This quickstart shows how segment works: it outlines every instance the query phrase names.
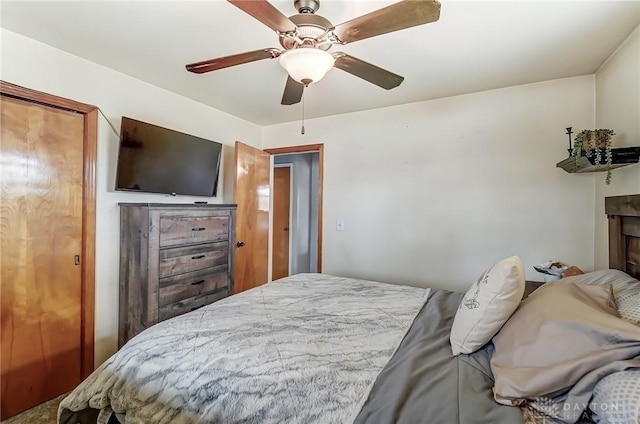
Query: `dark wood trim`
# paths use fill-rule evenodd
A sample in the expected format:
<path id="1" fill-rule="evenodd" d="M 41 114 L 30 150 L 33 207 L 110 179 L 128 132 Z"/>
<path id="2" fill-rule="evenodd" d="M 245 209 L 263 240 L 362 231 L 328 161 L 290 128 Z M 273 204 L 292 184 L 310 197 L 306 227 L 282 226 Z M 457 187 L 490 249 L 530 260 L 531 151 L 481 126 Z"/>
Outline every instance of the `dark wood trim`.
<path id="1" fill-rule="evenodd" d="M 82 347 L 81 372 L 84 379 L 94 370 L 94 359 L 95 297 L 95 261 L 96 207 L 96 172 L 97 150 L 97 127 L 98 111 L 96 107 L 64 98 L 30 89 L 0 80 L 0 95 L 57 108 L 77 112 L 84 115 L 83 166 L 83 203 L 82 207 L 83 225 L 82 256 L 82 308 L 81 339 Z"/>
<path id="2" fill-rule="evenodd" d="M 150 207 L 167 209 L 176 208 L 186 208 L 184 207 L 196 208 L 209 209 L 213 207 L 237 207 L 237 204 L 221 204 L 213 203 L 209 204 L 179 203 L 141 203 L 121 202 L 117 205 L 125 207 Z"/>
<path id="3" fill-rule="evenodd" d="M 322 144 L 311 144 L 307 145 L 291 146 L 277 148 L 273 148 L 263 149 L 263 151 L 272 155 L 286 154 L 315 152 L 323 149 L 324 145 Z"/>
<path id="4" fill-rule="evenodd" d="M 83 271 L 82 306 L 82 343 L 83 347 L 82 364 L 82 375 L 84 379 L 94 371 L 95 317 L 95 251 L 96 229 L 96 173 L 97 151 L 97 132 L 98 110 L 95 108 L 84 114 L 84 146 L 83 229 Z"/>
<path id="5" fill-rule="evenodd" d="M 635 195 L 628 195 L 608 197 L 605 198 L 605 213 L 608 215 L 635 216 L 640 216 L 640 194 Z"/>
<path id="6" fill-rule="evenodd" d="M 30 89 L 0 80 L 0 91 L 1 95 L 8 96 L 59 108 L 74 111 L 85 114 L 87 114 L 97 109 L 95 106 L 82 103 L 71 100 L 46 93 Z"/>
<path id="7" fill-rule="evenodd" d="M 626 271 L 626 263 L 625 259 L 626 253 L 626 246 L 624 240 L 624 236 L 622 233 L 622 217 L 611 215 L 608 217 L 609 239 L 609 267 L 613 269 L 618 269 L 622 271 Z"/>
<path id="8" fill-rule="evenodd" d="M 324 158 L 324 144 L 320 143 L 321 144 L 314 144 L 263 149 L 267 153 L 271 155 L 293 154 L 318 152 L 318 176 L 319 180 L 318 189 L 318 230 L 317 253 L 317 272 L 322 273 L 322 257 L 323 235 L 323 190 Z"/>
<path id="9" fill-rule="evenodd" d="M 320 144 L 318 150 L 319 157 L 318 174 L 319 182 L 318 205 L 318 231 L 317 262 L 317 272 L 320 273 L 322 272 L 323 232 L 323 180 L 324 170 L 324 145 Z"/>
<path id="10" fill-rule="evenodd" d="M 632 237 L 640 238 L 640 216 L 636 217 L 629 217 L 625 220 L 623 224 L 622 229 L 623 234 L 627 236 Z"/>
<path id="11" fill-rule="evenodd" d="M 623 271 L 636 278 L 640 278 L 640 195 L 627 195 L 621 196 L 605 197 L 605 211 L 608 217 L 609 237 L 609 267 Z"/>

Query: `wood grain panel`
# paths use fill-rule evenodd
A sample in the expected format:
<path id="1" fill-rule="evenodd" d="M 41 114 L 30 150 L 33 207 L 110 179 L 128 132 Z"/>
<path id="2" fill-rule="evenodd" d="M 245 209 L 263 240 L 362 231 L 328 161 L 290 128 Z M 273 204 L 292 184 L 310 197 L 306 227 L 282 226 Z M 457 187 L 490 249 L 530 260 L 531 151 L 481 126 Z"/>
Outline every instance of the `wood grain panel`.
<path id="1" fill-rule="evenodd" d="M 635 195 L 612 196 L 605 198 L 605 213 L 609 215 L 628 216 L 640 216 L 640 193 Z"/>
<path id="2" fill-rule="evenodd" d="M 618 269 L 624 271 L 626 268 L 625 264 L 626 250 L 626 246 L 624 242 L 624 236 L 622 232 L 622 221 L 623 217 L 614 215 L 608 215 L 608 228 L 609 236 L 608 240 L 609 246 L 609 267 L 613 269 Z"/>
<path id="3" fill-rule="evenodd" d="M 226 288 L 214 293 L 196 296 L 185 300 L 167 305 L 159 309 L 159 319 L 161 321 L 195 310 L 228 296 L 228 292 Z"/>
<path id="4" fill-rule="evenodd" d="M 640 279 L 640 195 L 624 195 L 624 196 L 605 197 L 605 211 L 608 215 L 609 229 L 609 267 L 621 270 L 634 277 Z"/>
<path id="5" fill-rule="evenodd" d="M 120 228 L 119 291 L 118 348 L 122 347 L 128 340 L 127 334 L 137 334 L 143 326 L 144 319 L 143 302 L 143 285 L 142 281 L 146 279 L 147 268 L 139 265 L 142 261 L 141 255 L 147 250 L 149 237 L 141 228 L 149 228 L 148 221 L 148 210 L 141 208 L 120 208 Z"/>
<path id="6" fill-rule="evenodd" d="M 160 233 L 161 212 L 157 210 L 150 210 L 146 209 L 147 214 L 144 214 L 141 218 L 142 229 L 150 228 L 148 234 L 143 230 L 141 231 L 137 230 L 138 236 L 144 239 L 142 242 L 143 249 L 134 253 L 140 255 L 139 262 L 132 258 L 135 263 L 136 275 L 140 275 L 140 292 L 143 318 L 142 325 L 138 330 L 139 331 L 152 325 L 158 322 L 159 271 L 159 255 Z M 131 336 L 138 333 L 130 333 Z"/>
<path id="7" fill-rule="evenodd" d="M 640 217 L 633 217 L 630 216 L 622 218 L 624 219 L 622 226 L 622 231 L 625 236 L 640 237 Z"/>
<path id="8" fill-rule="evenodd" d="M 189 298 L 200 294 L 212 292 L 221 288 L 227 288 L 228 282 L 228 273 L 227 264 L 208 270 L 203 270 L 185 274 L 179 276 L 161 280 L 160 283 L 159 306 L 163 306 Z"/>
<path id="9" fill-rule="evenodd" d="M 229 231 L 229 226 L 228 217 L 224 216 L 220 217 L 170 217 L 172 218 L 163 217 L 160 222 L 160 246 L 164 247 L 189 243 L 227 240 Z"/>
<path id="10" fill-rule="evenodd" d="M 270 193 L 270 155 L 260 150 L 236 141 L 235 148 L 235 171 L 234 202 L 238 205 L 236 217 L 236 238 L 239 243 L 244 243 L 243 247 L 236 248 L 235 256 L 235 276 L 234 293 L 238 293 L 243 291 L 266 283 L 268 279 L 268 249 Z"/>
<path id="11" fill-rule="evenodd" d="M 2 134 L 1 149 L 3 161 L 2 170 L 1 228 L 2 232 L 2 376 L 2 418 L 7 417 L 70 390 L 80 382 L 83 346 L 82 323 L 82 267 L 74 262 L 76 254 L 81 261 L 83 249 L 84 115 L 8 98 L 2 96 Z"/>
<path id="12" fill-rule="evenodd" d="M 273 217 L 272 280 L 283 278 L 289 275 L 290 237 L 290 209 L 291 167 L 276 167 L 274 170 Z"/>
<path id="13" fill-rule="evenodd" d="M 69 111 L 75 111 L 84 115 L 83 168 L 83 233 L 81 263 L 82 273 L 82 343 L 83 347 L 81 364 L 83 377 L 87 377 L 94 369 L 95 275 L 95 232 L 96 174 L 97 146 L 97 126 L 98 112 L 97 107 L 57 96 L 41 92 L 2 81 L 0 81 L 0 94 L 6 97 L 18 99 Z"/>
<path id="14" fill-rule="evenodd" d="M 627 251 L 626 264 L 626 272 L 636 278 L 640 279 L 640 238 L 636 237 L 629 237 L 627 246 L 626 251 Z"/>
<path id="15" fill-rule="evenodd" d="M 166 249 L 160 250 L 160 278 L 213 267 L 227 263 L 228 257 L 228 242 L 224 242 L 203 244 L 184 247 Z"/>

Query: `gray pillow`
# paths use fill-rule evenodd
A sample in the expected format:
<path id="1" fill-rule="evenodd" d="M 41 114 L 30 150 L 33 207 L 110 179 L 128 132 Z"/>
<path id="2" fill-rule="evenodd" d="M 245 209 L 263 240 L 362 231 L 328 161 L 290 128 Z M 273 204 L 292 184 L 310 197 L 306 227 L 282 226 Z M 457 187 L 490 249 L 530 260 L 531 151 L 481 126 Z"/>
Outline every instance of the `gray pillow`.
<path id="1" fill-rule="evenodd" d="M 613 373 L 602 379 L 596 386 L 593 393 L 593 397 L 590 403 L 594 416 L 594 421 L 603 424 L 617 424 L 640 423 L 640 368 Z"/>
<path id="2" fill-rule="evenodd" d="M 619 296 L 636 293 L 640 293 L 640 281 L 622 271 L 613 269 L 600 270 L 578 275 L 567 277 L 550 284 L 559 284 L 568 283 L 584 285 L 611 285 L 613 290 L 614 296 L 617 301 Z"/>
<path id="3" fill-rule="evenodd" d="M 583 285 L 611 285 L 613 290 L 619 316 L 623 319 L 640 326 L 640 281 L 622 271 L 613 269 L 606 269 L 564 278 L 549 284 L 564 284 L 569 283 Z"/>
<path id="4" fill-rule="evenodd" d="M 509 405 L 518 405 L 541 398 L 555 398 L 566 393 L 580 380 L 580 395 L 574 398 L 587 404 L 594 386 L 602 377 L 604 372 L 610 373 L 611 363 L 631 359 L 640 355 L 640 333 L 637 326 L 618 318 L 611 285 L 582 285 L 566 283 L 560 284 L 554 283 L 542 286 L 521 303 L 519 307 L 493 339 L 495 348 L 491 361 L 491 368 L 495 378 L 494 395 L 497 402 Z"/>
<path id="5" fill-rule="evenodd" d="M 628 291 L 619 295 L 616 299 L 618 310 L 620 317 L 639 326 L 640 324 L 640 284 L 639 282 L 637 291 Z"/>

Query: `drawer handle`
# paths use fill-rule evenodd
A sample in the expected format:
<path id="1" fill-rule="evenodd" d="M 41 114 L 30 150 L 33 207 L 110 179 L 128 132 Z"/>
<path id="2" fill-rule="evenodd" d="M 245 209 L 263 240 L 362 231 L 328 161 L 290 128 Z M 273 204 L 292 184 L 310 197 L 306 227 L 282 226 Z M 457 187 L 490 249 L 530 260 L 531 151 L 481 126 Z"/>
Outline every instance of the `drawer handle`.
<path id="1" fill-rule="evenodd" d="M 200 227 L 198 228 L 192 228 L 192 231 L 203 231 L 207 229 L 204 227 Z"/>
<path id="2" fill-rule="evenodd" d="M 196 281 L 191 283 L 191 285 L 197 285 L 201 284 L 205 282 L 204 278 L 203 280 Z"/>
<path id="3" fill-rule="evenodd" d="M 196 255 L 198 256 L 194 256 L 190 259 L 200 259 L 205 257 L 205 255 Z"/>
<path id="4" fill-rule="evenodd" d="M 191 308 L 190 311 L 194 311 L 201 308 L 205 306 L 206 305 L 202 305 L 200 306 Z"/>

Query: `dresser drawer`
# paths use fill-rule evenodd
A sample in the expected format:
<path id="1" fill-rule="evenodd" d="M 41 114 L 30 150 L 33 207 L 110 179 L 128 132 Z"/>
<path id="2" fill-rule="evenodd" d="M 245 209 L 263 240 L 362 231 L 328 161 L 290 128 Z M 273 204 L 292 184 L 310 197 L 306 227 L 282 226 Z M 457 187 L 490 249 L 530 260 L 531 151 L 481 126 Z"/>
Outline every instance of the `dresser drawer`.
<path id="1" fill-rule="evenodd" d="M 177 276 L 161 279 L 160 284 L 158 302 L 160 307 L 179 301 L 201 294 L 211 292 L 223 288 L 228 288 L 229 278 L 228 268 L 226 264 L 211 269 L 207 269 L 183 274 Z"/>
<path id="2" fill-rule="evenodd" d="M 227 264 L 228 260 L 228 244 L 225 240 L 224 242 L 201 244 L 191 246 L 170 248 L 160 250 L 160 262 L 159 266 L 160 278 L 163 278 L 171 276 Z"/>
<path id="3" fill-rule="evenodd" d="M 197 296 L 164 306 L 159 309 L 159 322 L 197 309 L 224 298 L 228 296 L 228 292 L 225 288 L 217 292 Z"/>
<path id="4" fill-rule="evenodd" d="M 160 217 L 160 247 L 172 246 L 176 245 L 196 243 L 227 240 L 229 236 L 229 220 L 228 216 L 206 216 L 198 217 L 174 216 Z"/>

